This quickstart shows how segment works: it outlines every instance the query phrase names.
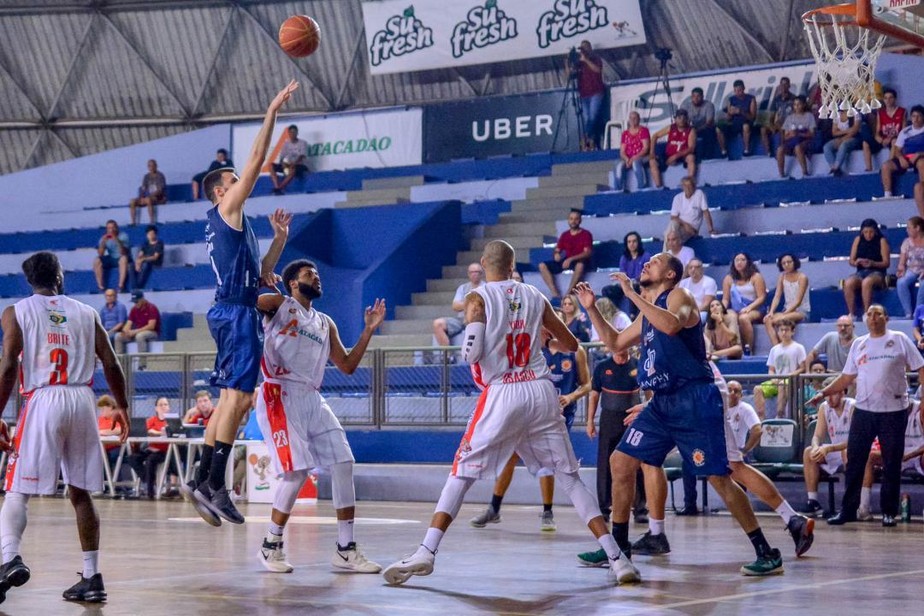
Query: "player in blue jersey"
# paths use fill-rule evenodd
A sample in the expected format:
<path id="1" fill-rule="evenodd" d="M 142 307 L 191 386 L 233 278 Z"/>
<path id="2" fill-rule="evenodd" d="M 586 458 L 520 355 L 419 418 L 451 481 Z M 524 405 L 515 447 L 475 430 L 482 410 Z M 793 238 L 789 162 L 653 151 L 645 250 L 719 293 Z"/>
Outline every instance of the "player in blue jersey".
<path id="1" fill-rule="evenodd" d="M 279 110 L 299 85 L 293 80 L 277 94 L 269 106 L 246 163 L 239 176 L 230 168 L 219 168 L 207 174 L 203 182 L 205 195 L 214 205 L 207 213 L 206 241 L 210 262 L 217 279 L 215 302 L 207 316 L 210 331 L 216 343 L 217 353 L 210 384 L 220 387 L 219 402 L 206 430 L 199 470 L 195 479 L 181 489 L 183 493 L 209 525 L 219 526 L 222 518 L 241 525 L 245 520 L 231 502 L 225 482 L 227 464 L 242 417 L 251 407 L 252 397 L 260 371 L 263 341 L 262 328 L 256 305 L 261 279 L 267 286 L 274 286 L 276 280 L 273 271 L 284 246 L 291 216 L 278 209 L 270 218 L 274 233 L 273 242 L 261 264 L 258 245 L 250 223 L 243 211 L 245 201 L 253 189 L 265 160 Z"/>
<path id="2" fill-rule="evenodd" d="M 607 347 L 619 351 L 641 342 L 639 387 L 656 394 L 626 432 L 611 459 L 614 487 L 619 484 L 623 489 L 613 491 L 613 532 L 620 550 L 629 550 L 628 522 L 636 473 L 641 463 L 662 467 L 666 454 L 677 446 L 683 458 L 700 475 L 706 475 L 754 546 L 757 560 L 740 568 L 743 575 L 770 575 L 784 572 L 779 549 L 771 548 L 763 534 L 746 495 L 731 479 L 726 451 L 723 401 L 706 358 L 705 345 L 697 304 L 689 292 L 677 286 L 682 277 L 683 267 L 679 260 L 666 253 L 658 253 L 643 268 L 639 283 L 650 302 L 635 291 L 629 278 L 622 273 L 614 274 L 626 296 L 640 311 L 639 317 L 625 330 L 618 332 L 604 319 L 595 306 L 596 297 L 590 285 L 583 282 L 576 287 L 577 295 Z"/>

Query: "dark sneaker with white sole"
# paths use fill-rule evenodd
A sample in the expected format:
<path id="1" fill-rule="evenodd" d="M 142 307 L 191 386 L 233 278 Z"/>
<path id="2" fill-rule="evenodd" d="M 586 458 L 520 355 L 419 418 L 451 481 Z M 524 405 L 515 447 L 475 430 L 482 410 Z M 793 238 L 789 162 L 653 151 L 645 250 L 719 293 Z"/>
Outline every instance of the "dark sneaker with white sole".
<path id="1" fill-rule="evenodd" d="M 770 552 L 759 557 L 755 562 L 741 566 L 740 572 L 746 576 L 764 576 L 775 575 L 784 573 L 783 562 L 779 549 L 773 548 Z"/>
<path id="2" fill-rule="evenodd" d="M 797 515 L 790 518 L 787 529 L 795 543 L 795 552 L 797 557 L 800 557 L 810 549 L 814 540 L 813 528 L 814 530 L 815 520 L 799 515 Z"/>
<path id="3" fill-rule="evenodd" d="M 21 556 L 17 555 L 9 561 L 0 566 L 0 604 L 6 599 L 6 593 L 13 587 L 19 587 L 28 582 L 31 576 L 31 571 L 23 562 Z"/>
<path id="4" fill-rule="evenodd" d="M 107 594 L 104 588 L 102 574 L 98 573 L 89 578 L 84 578 L 82 574 L 79 574 L 81 578 L 79 582 L 74 585 L 63 593 L 63 598 L 68 601 L 84 602 L 95 603 L 107 601 Z"/>
<path id="5" fill-rule="evenodd" d="M 205 522 L 215 527 L 221 526 L 221 519 L 217 513 L 213 511 L 210 505 L 212 496 L 209 488 L 207 484 L 197 487 L 191 482 L 180 488 L 181 492 L 186 499 L 193 505 L 196 511 Z"/>
<path id="6" fill-rule="evenodd" d="M 228 521 L 235 524 L 242 524 L 246 521 L 244 517 L 236 508 L 230 498 L 230 491 L 226 488 L 222 488 L 212 493 L 208 507 L 211 511 Z M 196 491 L 197 498 L 201 488 Z"/>

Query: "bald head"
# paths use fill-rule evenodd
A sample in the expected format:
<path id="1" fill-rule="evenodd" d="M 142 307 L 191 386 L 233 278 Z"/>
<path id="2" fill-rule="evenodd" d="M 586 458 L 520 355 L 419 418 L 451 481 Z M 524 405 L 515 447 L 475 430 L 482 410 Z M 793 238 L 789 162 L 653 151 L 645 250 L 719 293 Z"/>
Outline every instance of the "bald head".
<path id="1" fill-rule="evenodd" d="M 514 268 L 515 260 L 515 252 L 512 246 L 504 240 L 493 240 L 486 245 L 483 251 L 482 258 L 482 264 L 485 270 L 486 276 L 489 281 L 504 280 L 509 279 Z"/>

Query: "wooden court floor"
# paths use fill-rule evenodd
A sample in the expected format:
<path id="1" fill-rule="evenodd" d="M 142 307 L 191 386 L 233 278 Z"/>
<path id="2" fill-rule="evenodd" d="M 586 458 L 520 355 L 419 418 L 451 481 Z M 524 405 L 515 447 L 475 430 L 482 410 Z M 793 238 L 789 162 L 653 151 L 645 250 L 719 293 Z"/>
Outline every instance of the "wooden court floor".
<path id="1" fill-rule="evenodd" d="M 668 556 L 634 558 L 645 580 L 639 586 L 611 587 L 604 570 L 579 567 L 574 555 L 596 546 L 570 507 L 556 507 L 557 533 L 540 533 L 537 507 L 505 506 L 502 523 L 478 530 L 468 526 L 467 520 L 484 506 L 468 503 L 443 541 L 432 576 L 412 578 L 404 587 L 387 587 L 381 576 L 335 573 L 328 564 L 337 534 L 330 502 L 297 507 L 286 547 L 296 572 L 286 575 L 266 573 L 254 557 L 266 528 L 269 505 L 242 505 L 248 524 L 216 529 L 203 524 L 185 502 L 97 500 L 103 524 L 101 567 L 110 599 L 103 607 L 62 602 L 60 592 L 76 581 L 81 562 L 70 505 L 60 498 L 33 499 L 22 553 L 34 576 L 27 585 L 10 591 L 0 613 L 38 616 L 98 614 L 242 615 L 285 614 L 438 615 L 481 614 L 757 614 L 920 614 L 924 565 L 924 527 L 919 520 L 887 530 L 877 523 L 860 523 L 835 529 L 818 523 L 816 544 L 804 559 L 794 558 L 791 542 L 777 516 L 760 516 L 770 542 L 784 550 L 785 575 L 761 579 L 740 577 L 738 567 L 754 556 L 749 543 L 727 515 L 678 518 L 668 513 L 667 530 L 673 551 Z M 369 558 L 385 565 L 412 551 L 421 540 L 432 504 L 359 502 L 356 535 Z M 647 527 L 635 526 L 633 534 L 641 534 Z"/>

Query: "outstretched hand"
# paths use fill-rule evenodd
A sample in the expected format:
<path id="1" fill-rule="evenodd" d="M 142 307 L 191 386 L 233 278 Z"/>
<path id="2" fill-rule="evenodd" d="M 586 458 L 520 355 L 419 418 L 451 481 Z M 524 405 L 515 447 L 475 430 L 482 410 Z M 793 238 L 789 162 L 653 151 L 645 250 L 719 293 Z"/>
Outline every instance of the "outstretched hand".
<path id="1" fill-rule="evenodd" d="M 386 303 L 384 299 L 377 298 L 373 306 L 366 307 L 364 316 L 365 326 L 369 329 L 373 331 L 379 327 L 385 319 L 386 309 Z"/>
<path id="2" fill-rule="evenodd" d="M 119 440 L 120 443 L 125 443 L 129 435 L 130 430 L 127 409 L 116 408 L 113 418 L 113 424 L 120 427 Z"/>
<path id="3" fill-rule="evenodd" d="M 260 282 L 261 286 L 278 291 L 277 284 L 282 281 L 282 277 L 274 272 L 270 271 L 271 272 L 262 273 L 260 278 Z"/>
<path id="4" fill-rule="evenodd" d="M 274 233 L 274 237 L 288 238 L 289 226 L 293 217 L 291 213 L 287 212 L 281 208 L 277 208 L 269 217 L 269 220 Z"/>
<path id="5" fill-rule="evenodd" d="M 589 309 L 596 304 L 596 296 L 594 291 L 590 284 L 586 282 L 580 282 L 574 288 L 574 292 L 577 296 L 580 303 L 585 309 Z"/>
<path id="6" fill-rule="evenodd" d="M 630 291 L 634 291 L 632 280 L 625 272 L 617 272 L 610 274 L 610 279 L 615 282 L 619 283 L 624 293 L 624 294 L 628 295 Z"/>
<path id="7" fill-rule="evenodd" d="M 293 79 L 278 93 L 269 106 L 269 111 L 278 111 L 282 106 L 282 105 L 288 101 L 292 94 L 299 86 L 298 82 Z"/>

